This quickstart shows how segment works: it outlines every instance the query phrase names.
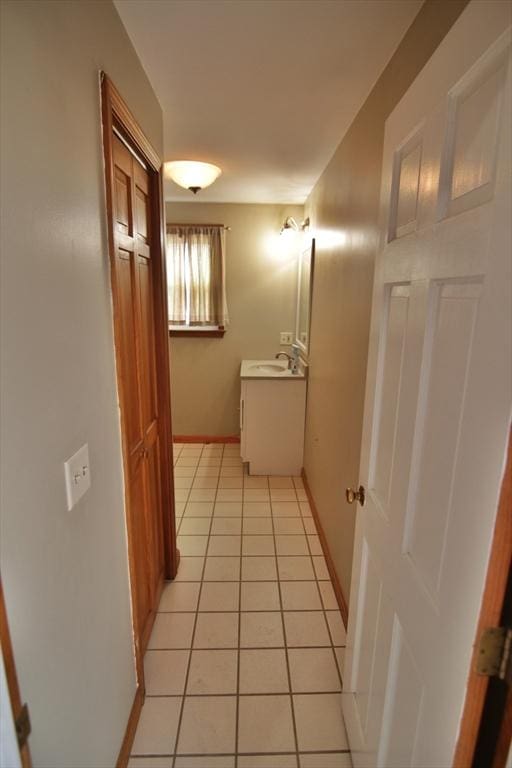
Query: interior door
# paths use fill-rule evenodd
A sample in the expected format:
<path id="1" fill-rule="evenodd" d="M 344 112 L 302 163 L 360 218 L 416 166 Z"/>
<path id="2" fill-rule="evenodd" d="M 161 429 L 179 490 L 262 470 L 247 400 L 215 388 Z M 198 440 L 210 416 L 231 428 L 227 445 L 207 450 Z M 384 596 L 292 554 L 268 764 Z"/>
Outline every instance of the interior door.
<path id="1" fill-rule="evenodd" d="M 376 266 L 366 395 L 360 483 L 366 488 L 366 504 L 358 510 L 344 684 L 343 708 L 355 766 L 450 767 L 458 731 L 501 484 L 511 412 L 511 285 L 510 30 L 498 37 L 506 23 L 489 30 L 484 4 L 471 4 L 386 122 L 383 164 L 381 246 Z"/>
<path id="2" fill-rule="evenodd" d="M 142 652 L 146 649 L 163 579 L 164 563 L 159 468 L 160 445 L 156 387 L 155 335 L 152 288 L 151 235 L 150 226 L 151 216 L 148 174 L 142 163 L 117 135 L 113 135 L 114 187 L 113 191 L 115 256 L 114 263 L 114 296 L 117 358 L 120 371 L 120 395 L 124 445 L 129 523 L 128 529 L 130 552 L 132 591 L 136 597 L 134 611 L 136 640 Z"/>

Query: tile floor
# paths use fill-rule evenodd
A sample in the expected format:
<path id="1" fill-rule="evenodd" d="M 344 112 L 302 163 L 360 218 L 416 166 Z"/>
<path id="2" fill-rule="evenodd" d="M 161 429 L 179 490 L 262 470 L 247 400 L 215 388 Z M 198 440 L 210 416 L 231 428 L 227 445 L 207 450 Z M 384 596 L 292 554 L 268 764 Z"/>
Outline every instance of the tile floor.
<path id="1" fill-rule="evenodd" d="M 345 643 L 345 632 L 301 478 L 279 477 L 249 477 L 244 470 L 237 445 L 174 445 L 178 540 L 182 560 L 177 579 L 165 586 L 145 660 L 146 696 L 128 768 L 348 768 L 351 763 L 341 711 L 341 665 Z"/>

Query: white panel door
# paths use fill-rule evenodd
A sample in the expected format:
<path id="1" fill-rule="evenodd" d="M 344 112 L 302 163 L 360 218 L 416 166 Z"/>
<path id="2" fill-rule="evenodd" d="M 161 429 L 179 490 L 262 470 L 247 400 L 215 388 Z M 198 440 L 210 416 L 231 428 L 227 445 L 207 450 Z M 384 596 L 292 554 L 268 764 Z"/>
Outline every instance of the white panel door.
<path id="1" fill-rule="evenodd" d="M 343 700 L 343 707 L 355 766 L 448 768 L 454 752 L 497 506 L 511 414 L 511 212 L 510 31 L 489 37 L 485 5 L 471 3 L 386 123 L 383 165 L 381 247 L 376 266 L 360 480 L 366 489 L 366 503 L 358 512 Z"/>

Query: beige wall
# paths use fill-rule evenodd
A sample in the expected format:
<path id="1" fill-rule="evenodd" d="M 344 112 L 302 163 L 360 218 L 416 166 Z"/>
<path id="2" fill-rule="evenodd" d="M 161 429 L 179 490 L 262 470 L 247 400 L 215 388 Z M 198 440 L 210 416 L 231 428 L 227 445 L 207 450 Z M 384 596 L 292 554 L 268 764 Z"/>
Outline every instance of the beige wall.
<path id="1" fill-rule="evenodd" d="M 345 597 L 349 598 L 356 508 L 343 500 L 345 487 L 358 485 L 367 354 L 374 262 L 378 238 L 378 209 L 382 152 L 385 120 L 442 39 L 465 5 L 465 0 L 427 0 L 364 104 L 312 192 L 306 203 L 306 213 L 311 219 L 313 233 L 317 239 L 311 336 L 310 372 L 306 426 L 305 469 Z"/>
<path id="2" fill-rule="evenodd" d="M 135 691 L 128 578 L 119 423 L 115 375 L 100 122 L 98 71 L 103 67 L 117 85 L 157 149 L 162 149 L 162 117 L 160 108 L 111 1 L 63 2 L 2 1 L 2 96 L 1 395 L 1 568 L 23 700 L 28 700 L 33 730 L 30 740 L 35 768 L 107 767 L 115 764 Z M 89 445 L 93 487 L 71 513 L 66 508 L 63 462 L 86 441 Z"/>
<path id="3" fill-rule="evenodd" d="M 221 223 L 232 228 L 226 235 L 227 247 L 226 285 L 230 322 L 224 338 L 172 338 L 170 342 L 173 432 L 179 435 L 233 435 L 239 433 L 240 363 L 242 359 L 262 359 L 274 356 L 281 349 L 290 350 L 279 346 L 279 331 L 293 331 L 295 323 L 296 287 L 296 267 L 300 236 L 280 237 L 279 231 L 286 217 L 290 215 L 300 222 L 303 216 L 303 207 L 291 206 L 240 204 L 194 204 L 167 203 L 166 210 L 167 221 L 178 223 Z"/>

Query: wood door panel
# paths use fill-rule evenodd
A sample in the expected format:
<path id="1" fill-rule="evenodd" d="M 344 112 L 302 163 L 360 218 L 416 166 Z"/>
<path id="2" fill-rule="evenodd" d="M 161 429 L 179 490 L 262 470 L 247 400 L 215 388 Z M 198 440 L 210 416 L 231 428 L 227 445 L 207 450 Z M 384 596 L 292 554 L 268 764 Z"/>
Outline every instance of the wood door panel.
<path id="1" fill-rule="evenodd" d="M 148 524 L 145 510 L 146 506 L 144 483 L 144 475 L 145 469 L 143 461 L 139 461 L 137 469 L 132 474 L 132 480 L 130 484 L 130 513 L 133 529 L 138 533 L 133 538 L 133 548 L 135 572 L 134 584 L 137 596 L 135 609 L 136 608 L 139 631 L 139 640 L 143 651 L 146 645 L 142 639 L 151 616 L 152 604 L 152 597 L 151 586 L 147 576 L 149 565 L 150 552 L 148 546 Z"/>
<path id="2" fill-rule="evenodd" d="M 150 266 L 145 259 L 139 258 L 137 266 L 138 277 L 140 324 L 140 359 L 142 372 L 141 379 L 142 390 L 141 395 L 142 423 L 145 436 L 157 416 L 156 378 L 152 298 Z"/>
<path id="3" fill-rule="evenodd" d="M 126 234 L 132 234 L 133 228 L 133 210 L 131 188 L 131 174 L 132 161 L 131 156 L 128 150 L 117 137 L 114 137 L 113 146 L 114 172 L 114 205 L 116 229 Z"/>
<path id="4" fill-rule="evenodd" d="M 130 212 L 129 178 L 119 168 L 115 168 L 115 190 L 116 212 L 116 229 L 127 234 L 130 230 L 131 210 Z"/>
<path id="5" fill-rule="evenodd" d="M 136 185 L 135 190 L 135 210 L 136 234 L 144 243 L 149 244 L 149 234 L 148 229 L 149 215 L 148 197 L 140 187 Z"/>
<path id="6" fill-rule="evenodd" d="M 119 255 L 115 265 L 118 298 L 117 307 L 120 341 L 123 350 L 121 374 L 123 378 L 124 393 L 123 398 L 123 417 L 127 449 L 131 457 L 142 447 L 143 433 L 141 422 L 139 392 L 138 369 L 135 342 L 136 329 L 134 311 L 134 305 L 135 297 L 133 288 L 132 261 L 129 254 L 123 251 L 118 251 Z"/>
<path id="7" fill-rule="evenodd" d="M 161 508 L 160 479 L 160 449 L 159 440 L 155 439 L 153 443 L 147 450 L 146 462 L 147 482 L 147 504 L 149 533 L 148 531 L 150 574 L 150 587 L 154 599 L 156 599 L 159 591 L 159 586 L 163 578 L 164 561 L 163 548 L 163 527 L 161 514 L 156 514 Z"/>

